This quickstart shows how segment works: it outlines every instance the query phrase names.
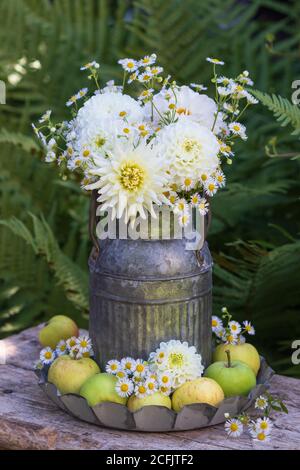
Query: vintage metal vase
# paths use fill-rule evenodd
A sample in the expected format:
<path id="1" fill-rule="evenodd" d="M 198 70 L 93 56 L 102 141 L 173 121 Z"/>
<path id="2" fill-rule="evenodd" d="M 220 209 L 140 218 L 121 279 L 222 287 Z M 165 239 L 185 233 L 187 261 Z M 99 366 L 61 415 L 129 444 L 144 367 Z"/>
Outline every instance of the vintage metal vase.
<path id="1" fill-rule="evenodd" d="M 186 239 L 157 240 L 107 239 L 99 243 L 93 235 L 94 248 L 89 260 L 90 278 L 90 319 L 89 330 L 93 344 L 97 361 L 103 369 L 107 361 L 113 358 L 120 359 L 126 356 L 147 359 L 150 352 L 155 350 L 161 342 L 176 339 L 187 341 L 190 345 L 194 345 L 202 356 L 205 367 L 211 362 L 212 261 L 211 256 L 206 242 L 199 253 L 186 249 Z"/>

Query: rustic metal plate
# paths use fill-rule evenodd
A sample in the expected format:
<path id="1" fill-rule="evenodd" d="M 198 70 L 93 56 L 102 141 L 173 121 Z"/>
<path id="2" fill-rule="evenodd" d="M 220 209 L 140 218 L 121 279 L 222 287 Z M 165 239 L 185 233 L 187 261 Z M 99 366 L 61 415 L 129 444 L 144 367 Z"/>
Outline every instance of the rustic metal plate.
<path id="1" fill-rule="evenodd" d="M 126 406 L 114 403 L 107 402 L 91 407 L 90 407 L 85 399 L 75 394 L 69 394 L 61 395 L 53 384 L 47 382 L 47 370 L 41 370 L 35 371 L 39 378 L 39 384 L 48 397 L 58 406 L 72 416 L 87 422 L 101 426 L 130 431 L 159 432 L 191 430 L 223 423 L 225 420 L 224 414 L 229 413 L 232 417 L 246 410 L 252 406 L 258 396 L 264 393 L 269 386 L 269 382 L 274 372 L 268 365 L 263 357 L 261 357 L 261 366 L 257 378 L 257 384 L 247 397 L 239 396 L 228 398 L 223 401 L 218 408 L 204 403 L 187 405 L 179 413 L 162 406 L 146 406 L 134 413 L 130 412 Z"/>

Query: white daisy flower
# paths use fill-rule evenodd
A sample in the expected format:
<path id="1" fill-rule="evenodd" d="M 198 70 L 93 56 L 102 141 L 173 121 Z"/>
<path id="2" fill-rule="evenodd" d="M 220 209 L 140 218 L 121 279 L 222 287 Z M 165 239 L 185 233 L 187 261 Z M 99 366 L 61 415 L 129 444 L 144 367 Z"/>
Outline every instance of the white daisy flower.
<path id="1" fill-rule="evenodd" d="M 204 216 L 208 213 L 209 209 L 209 204 L 206 200 L 205 198 L 201 198 L 197 207 L 200 214 L 200 215 Z"/>
<path id="2" fill-rule="evenodd" d="M 100 66 L 99 62 L 98 64 L 95 60 L 93 61 L 92 61 L 86 64 L 81 67 L 80 66 L 80 70 L 85 70 L 93 68 L 98 69 Z"/>
<path id="3" fill-rule="evenodd" d="M 270 434 L 262 430 L 258 429 L 251 429 L 250 427 L 250 434 L 254 441 L 261 442 L 266 442 L 270 440 Z"/>
<path id="4" fill-rule="evenodd" d="M 224 426 L 225 428 L 226 433 L 231 437 L 239 437 L 243 432 L 243 425 L 241 421 L 233 418 L 226 421 Z"/>
<path id="5" fill-rule="evenodd" d="M 229 128 L 231 132 L 235 135 L 239 135 L 243 140 L 246 140 L 247 139 L 246 132 L 246 127 L 242 124 L 238 122 L 233 122 L 229 124 Z"/>
<path id="6" fill-rule="evenodd" d="M 226 183 L 226 178 L 224 174 L 221 170 L 219 170 L 215 173 L 214 178 L 220 188 L 224 187 Z"/>
<path id="7" fill-rule="evenodd" d="M 133 374 L 135 370 L 136 366 L 136 362 L 133 358 L 129 357 L 126 357 L 121 360 L 121 369 L 125 371 L 129 374 Z"/>
<path id="8" fill-rule="evenodd" d="M 88 335 L 81 335 L 83 336 L 79 336 L 76 341 L 76 345 L 79 351 L 80 352 L 82 353 L 90 351 L 91 347 L 92 347 L 91 340 Z"/>
<path id="9" fill-rule="evenodd" d="M 219 95 L 222 96 L 227 96 L 231 94 L 231 89 L 227 87 L 222 86 L 218 86 L 217 89 Z"/>
<path id="10" fill-rule="evenodd" d="M 240 344 L 244 344 L 246 341 L 246 339 L 243 335 L 239 334 L 237 339 L 237 343 Z"/>
<path id="11" fill-rule="evenodd" d="M 245 97 L 246 97 L 248 103 L 251 104 L 258 104 L 259 102 L 260 101 L 253 96 L 253 95 L 246 91 L 245 93 Z"/>
<path id="12" fill-rule="evenodd" d="M 94 356 L 94 351 L 91 349 L 87 351 L 78 351 L 77 356 L 76 354 L 76 359 L 85 358 L 89 358 Z"/>
<path id="13" fill-rule="evenodd" d="M 217 76 L 216 82 L 219 84 L 221 84 L 227 87 L 229 85 L 233 82 L 233 80 L 225 76 L 219 76 L 218 78 Z"/>
<path id="14" fill-rule="evenodd" d="M 127 372 L 123 369 L 121 369 L 114 375 L 120 379 L 126 378 L 128 376 Z"/>
<path id="15" fill-rule="evenodd" d="M 56 156 L 57 144 L 55 139 L 53 138 L 52 137 L 46 145 L 46 151 L 45 162 L 47 163 L 51 163 L 55 161 L 56 160 Z"/>
<path id="16" fill-rule="evenodd" d="M 78 96 L 77 95 L 73 95 L 73 97 L 72 95 L 66 103 L 66 106 L 69 107 L 73 105 L 77 102 L 78 98 Z"/>
<path id="17" fill-rule="evenodd" d="M 210 178 L 205 182 L 204 187 L 204 189 L 207 195 L 211 196 L 211 197 L 216 193 L 218 189 L 218 185 L 214 179 Z"/>
<path id="18" fill-rule="evenodd" d="M 243 321 L 244 328 L 249 335 L 255 335 L 255 330 L 251 323 L 252 322 L 247 321 Z"/>
<path id="19" fill-rule="evenodd" d="M 155 66 L 154 67 L 150 67 L 145 70 L 150 73 L 153 76 L 155 76 L 163 72 L 163 67 Z"/>
<path id="20" fill-rule="evenodd" d="M 191 217 L 189 213 L 187 212 L 183 213 L 178 215 L 178 222 L 180 226 L 180 227 L 184 227 L 188 226 Z"/>
<path id="21" fill-rule="evenodd" d="M 77 359 L 79 354 L 79 350 L 77 345 L 74 346 L 69 349 L 69 356 L 73 359 Z"/>
<path id="22" fill-rule="evenodd" d="M 209 177 L 209 173 L 205 172 L 202 172 L 199 177 L 199 179 L 201 183 L 202 184 L 203 184 L 208 180 L 210 176 Z"/>
<path id="23" fill-rule="evenodd" d="M 258 409 L 262 410 L 264 411 L 268 406 L 268 401 L 266 397 L 262 395 L 255 400 L 255 408 Z"/>
<path id="24" fill-rule="evenodd" d="M 151 72 L 148 72 L 146 71 L 142 73 L 138 76 L 138 81 L 142 83 L 146 83 L 150 81 L 152 77 L 152 76 Z"/>
<path id="25" fill-rule="evenodd" d="M 228 326 L 230 330 L 231 334 L 236 335 L 238 335 L 241 331 L 241 327 L 240 323 L 239 323 L 235 321 L 230 321 L 228 324 Z"/>
<path id="26" fill-rule="evenodd" d="M 157 382 L 154 378 L 150 377 L 149 377 L 145 380 L 144 385 L 147 391 L 147 395 L 150 395 L 156 392 L 158 388 L 158 386 Z"/>
<path id="27" fill-rule="evenodd" d="M 239 113 L 239 109 L 237 107 L 232 105 L 232 104 L 226 102 L 224 103 L 223 104 L 223 109 L 229 113 L 233 114 L 234 115 L 240 114 Z"/>
<path id="28" fill-rule="evenodd" d="M 230 83 L 231 94 L 234 99 L 238 99 L 238 100 L 246 97 L 247 92 L 244 87 L 240 84 L 233 81 L 232 81 L 231 85 Z"/>
<path id="29" fill-rule="evenodd" d="M 185 191 L 189 191 L 193 188 L 195 183 L 191 177 L 185 177 L 182 182 L 181 188 Z"/>
<path id="30" fill-rule="evenodd" d="M 58 357 L 59 356 L 67 354 L 68 350 L 67 345 L 65 340 L 61 340 L 57 345 L 55 351 Z"/>
<path id="31" fill-rule="evenodd" d="M 148 366 L 146 362 L 140 359 L 139 359 L 135 361 L 135 365 L 134 374 L 135 376 L 139 376 L 144 377 L 145 375 L 148 371 Z"/>
<path id="32" fill-rule="evenodd" d="M 39 120 L 39 123 L 43 123 L 49 120 L 52 112 L 51 110 L 47 110 L 41 117 Z"/>
<path id="33" fill-rule="evenodd" d="M 220 330 L 223 326 L 223 324 L 222 319 L 221 319 L 217 316 L 213 315 L 212 318 L 212 331 L 215 332 L 217 331 L 215 330 Z"/>
<path id="34" fill-rule="evenodd" d="M 224 62 L 216 58 L 213 58 L 207 57 L 206 60 L 207 61 L 216 65 L 224 65 Z"/>
<path id="35" fill-rule="evenodd" d="M 202 198 L 201 197 L 199 193 L 196 193 L 192 194 L 190 198 L 190 202 L 193 207 L 195 207 L 199 205 Z"/>
<path id="36" fill-rule="evenodd" d="M 134 81 L 138 79 L 139 76 L 137 72 L 135 72 L 131 74 L 130 73 L 127 83 L 130 84 Z"/>
<path id="37" fill-rule="evenodd" d="M 264 432 L 267 434 L 271 432 L 273 425 L 271 421 L 268 417 L 263 417 L 265 418 L 259 418 L 255 421 L 254 425 L 254 429 L 257 431 L 259 431 L 259 430 Z"/>
<path id="38" fill-rule="evenodd" d="M 203 91 L 207 90 L 207 87 L 202 84 L 192 83 L 191 82 L 190 87 L 195 88 L 197 92 Z"/>
<path id="39" fill-rule="evenodd" d="M 139 64 L 138 63 L 136 60 L 129 58 L 124 58 L 126 59 L 122 59 L 118 60 L 118 62 L 126 72 L 133 72 L 138 69 Z"/>
<path id="40" fill-rule="evenodd" d="M 132 394 L 134 390 L 134 386 L 133 382 L 130 379 L 126 378 L 122 378 L 124 379 L 119 379 L 116 385 L 115 389 L 119 396 L 124 397 L 122 398 L 128 397 Z"/>
<path id="41" fill-rule="evenodd" d="M 162 393 L 164 395 L 169 396 L 172 392 L 172 388 L 164 386 L 165 385 L 161 385 L 159 388 L 160 393 Z"/>
<path id="42" fill-rule="evenodd" d="M 139 66 L 141 66 L 146 67 L 151 65 L 154 64 L 157 58 L 156 54 L 152 53 L 154 54 L 144 56 L 139 62 Z"/>
<path id="43" fill-rule="evenodd" d="M 134 391 L 135 395 L 139 398 L 143 398 L 147 396 L 148 395 L 148 391 L 144 383 L 140 383 L 135 386 Z"/>
<path id="44" fill-rule="evenodd" d="M 120 371 L 121 367 L 120 362 L 116 360 L 109 360 L 107 364 L 105 369 L 107 373 L 115 375 Z"/>
<path id="45" fill-rule="evenodd" d="M 73 336 L 69 338 L 66 341 L 67 348 L 70 350 L 75 346 L 77 345 L 77 337 Z"/>
<path id="46" fill-rule="evenodd" d="M 241 72 L 243 73 L 239 75 L 237 80 L 244 85 L 251 86 L 253 86 L 253 82 L 251 78 L 249 77 L 249 73 L 248 71 L 244 71 L 245 72 Z"/>
<path id="47" fill-rule="evenodd" d="M 82 88 L 81 91 L 80 89 L 76 95 L 77 99 L 80 99 L 84 97 L 88 92 L 88 88 Z"/>
<path id="48" fill-rule="evenodd" d="M 140 95 L 139 94 L 138 100 L 142 101 L 150 99 L 153 95 L 154 88 L 153 90 L 153 88 L 149 88 L 144 90 L 143 90 Z"/>
<path id="49" fill-rule="evenodd" d="M 174 213 L 177 214 L 181 214 L 186 213 L 189 209 L 187 201 L 183 198 L 181 198 L 177 200 L 174 206 Z"/>
<path id="50" fill-rule="evenodd" d="M 238 337 L 235 335 L 231 333 L 229 333 L 225 330 L 223 335 L 221 339 L 223 339 L 221 340 L 227 344 L 231 344 L 234 345 L 238 344 Z"/>
<path id="51" fill-rule="evenodd" d="M 40 361 L 45 365 L 51 364 L 54 361 L 55 357 L 55 352 L 49 347 L 45 347 L 47 348 L 42 349 L 40 353 Z"/>
<path id="52" fill-rule="evenodd" d="M 231 156 L 235 155 L 234 154 L 230 145 L 226 144 L 225 142 L 219 141 L 220 145 L 220 151 L 222 154 L 223 155 L 227 157 Z"/>
<path id="53" fill-rule="evenodd" d="M 173 386 L 173 377 L 171 373 L 167 371 L 163 371 L 165 372 L 158 372 L 158 383 L 160 387 L 166 387 L 170 390 Z"/>
<path id="54" fill-rule="evenodd" d="M 170 191 L 168 197 L 168 201 L 169 201 L 171 205 L 175 205 L 178 198 L 178 196 L 177 192 L 173 191 Z"/>
<path id="55" fill-rule="evenodd" d="M 226 341 L 226 329 L 223 327 L 219 327 L 221 328 L 216 328 L 214 332 L 218 338 L 219 338 L 223 341 Z"/>

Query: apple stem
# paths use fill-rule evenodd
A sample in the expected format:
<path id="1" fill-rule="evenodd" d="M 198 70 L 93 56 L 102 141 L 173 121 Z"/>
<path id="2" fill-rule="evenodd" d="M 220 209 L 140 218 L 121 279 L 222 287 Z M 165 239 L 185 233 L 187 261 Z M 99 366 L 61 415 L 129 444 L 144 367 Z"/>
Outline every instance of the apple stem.
<path id="1" fill-rule="evenodd" d="M 230 368 L 231 366 L 231 359 L 230 350 L 226 350 L 225 353 L 226 353 L 228 362 L 227 367 Z"/>

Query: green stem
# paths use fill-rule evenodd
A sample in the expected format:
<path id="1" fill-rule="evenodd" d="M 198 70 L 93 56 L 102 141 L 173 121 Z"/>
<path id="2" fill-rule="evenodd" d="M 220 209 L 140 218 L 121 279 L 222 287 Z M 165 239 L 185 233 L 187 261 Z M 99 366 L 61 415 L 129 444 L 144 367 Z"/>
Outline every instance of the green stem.
<path id="1" fill-rule="evenodd" d="M 225 352 L 227 356 L 227 362 L 228 360 L 227 367 L 230 368 L 231 368 L 232 364 L 231 363 L 231 359 L 230 350 L 226 350 Z"/>

